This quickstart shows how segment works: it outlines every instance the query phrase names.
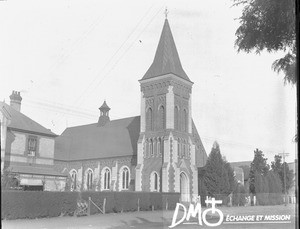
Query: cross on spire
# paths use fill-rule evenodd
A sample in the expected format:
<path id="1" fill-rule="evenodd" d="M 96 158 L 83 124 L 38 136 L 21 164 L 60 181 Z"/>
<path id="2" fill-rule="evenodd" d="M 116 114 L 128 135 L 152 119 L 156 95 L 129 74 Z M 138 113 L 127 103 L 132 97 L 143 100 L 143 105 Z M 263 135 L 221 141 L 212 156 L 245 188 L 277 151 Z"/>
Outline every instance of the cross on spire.
<path id="1" fill-rule="evenodd" d="M 166 20 L 167 18 L 167 16 L 169 12 L 166 6 L 164 13 L 165 15 Z"/>

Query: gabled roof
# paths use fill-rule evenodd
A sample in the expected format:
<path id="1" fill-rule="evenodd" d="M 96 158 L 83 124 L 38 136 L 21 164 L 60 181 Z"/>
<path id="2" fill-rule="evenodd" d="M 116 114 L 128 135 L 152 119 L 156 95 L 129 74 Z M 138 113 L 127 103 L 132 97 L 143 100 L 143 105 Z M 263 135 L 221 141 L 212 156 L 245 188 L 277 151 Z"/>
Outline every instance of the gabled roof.
<path id="1" fill-rule="evenodd" d="M 15 109 L 3 102 L 0 102 L 0 111 L 6 114 L 9 114 L 11 121 L 11 122 L 8 126 L 8 128 L 10 128 L 24 132 L 26 132 L 44 135 L 51 136 L 58 136 L 52 132 L 48 129 L 44 127 L 41 125 Z"/>
<path id="2" fill-rule="evenodd" d="M 104 158 L 136 155 L 137 149 L 137 143 L 140 131 L 140 116 L 120 119 L 107 122 L 104 126 L 100 126 L 96 123 L 86 125 L 67 128 L 61 135 L 55 139 L 55 159 L 67 161 L 72 160 L 84 160 L 100 158 Z"/>
<path id="3" fill-rule="evenodd" d="M 176 75 L 181 78 L 191 82 L 184 70 L 183 69 L 179 57 L 173 37 L 171 31 L 167 18 L 165 21 L 159 42 L 154 59 L 152 64 L 142 79 L 143 80 L 166 74 L 172 73 Z"/>

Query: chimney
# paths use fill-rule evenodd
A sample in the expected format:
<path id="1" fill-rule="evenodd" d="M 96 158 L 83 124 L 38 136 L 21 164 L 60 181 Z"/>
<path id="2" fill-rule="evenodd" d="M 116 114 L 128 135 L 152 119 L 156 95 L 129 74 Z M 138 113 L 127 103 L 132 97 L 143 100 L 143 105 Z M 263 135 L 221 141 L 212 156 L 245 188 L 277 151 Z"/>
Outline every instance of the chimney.
<path id="1" fill-rule="evenodd" d="M 21 110 L 21 105 L 22 97 L 20 96 L 20 92 L 14 91 L 12 91 L 12 94 L 10 96 L 10 106 L 16 110 L 20 112 Z"/>
<path id="2" fill-rule="evenodd" d="M 110 121 L 109 115 L 109 111 L 110 109 L 106 103 L 106 101 L 104 101 L 104 102 L 100 108 L 99 107 L 100 112 L 100 116 L 98 120 L 98 126 L 103 126 L 108 122 Z"/>

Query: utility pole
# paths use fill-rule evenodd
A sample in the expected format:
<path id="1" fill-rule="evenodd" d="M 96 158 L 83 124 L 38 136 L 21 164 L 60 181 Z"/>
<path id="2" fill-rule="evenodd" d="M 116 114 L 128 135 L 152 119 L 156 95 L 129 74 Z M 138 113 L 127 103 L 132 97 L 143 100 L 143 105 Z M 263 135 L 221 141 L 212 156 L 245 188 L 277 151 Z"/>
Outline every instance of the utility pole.
<path id="1" fill-rule="evenodd" d="M 287 199 L 286 184 L 286 169 L 285 165 L 286 167 L 285 163 L 286 165 L 285 160 L 285 156 L 287 156 L 290 154 L 288 153 L 283 153 L 285 152 L 279 154 L 281 157 L 282 155 L 283 161 L 284 168 L 283 166 L 284 172 L 284 186 L 285 200 L 285 207 L 287 204 Z"/>

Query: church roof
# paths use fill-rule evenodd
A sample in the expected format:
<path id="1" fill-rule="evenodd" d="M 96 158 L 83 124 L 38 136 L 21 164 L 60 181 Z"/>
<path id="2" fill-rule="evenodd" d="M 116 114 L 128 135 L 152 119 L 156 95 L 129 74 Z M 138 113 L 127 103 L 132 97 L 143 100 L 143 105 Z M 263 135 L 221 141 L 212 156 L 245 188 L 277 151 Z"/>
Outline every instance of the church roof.
<path id="1" fill-rule="evenodd" d="M 98 126 L 97 123 L 86 125 L 67 128 L 61 135 L 55 139 L 55 154 L 54 158 L 57 160 L 69 161 L 98 159 L 128 156 L 136 156 L 137 152 L 137 146 L 140 130 L 140 116 L 136 116 L 127 118 L 109 121 L 103 126 Z M 199 135 L 193 121 L 193 135 L 196 142 L 196 167 L 203 167 L 206 162 L 207 156 Z"/>
<path id="2" fill-rule="evenodd" d="M 159 42 L 154 59 L 152 64 L 146 73 L 141 80 L 149 79 L 158 76 L 167 74 L 172 73 L 185 80 L 190 81 L 190 80 L 185 72 L 182 67 L 176 47 L 171 31 L 167 18 L 165 21 Z"/>
<path id="3" fill-rule="evenodd" d="M 55 141 L 55 159 L 68 161 L 71 160 L 83 160 L 100 158 L 104 158 L 136 155 L 137 149 L 137 143 L 140 131 L 140 115 L 139 116 L 127 118 L 109 121 L 104 126 L 100 126 L 96 123 L 86 125 L 67 128 Z"/>
<path id="4" fill-rule="evenodd" d="M 24 132 L 26 132 L 44 135 L 51 136 L 58 136 L 52 132 L 38 123 L 28 117 L 5 103 L 6 102 L 0 102 L 0 111 L 9 116 L 8 118 L 11 119 L 11 123 L 7 127 L 10 128 Z"/>

